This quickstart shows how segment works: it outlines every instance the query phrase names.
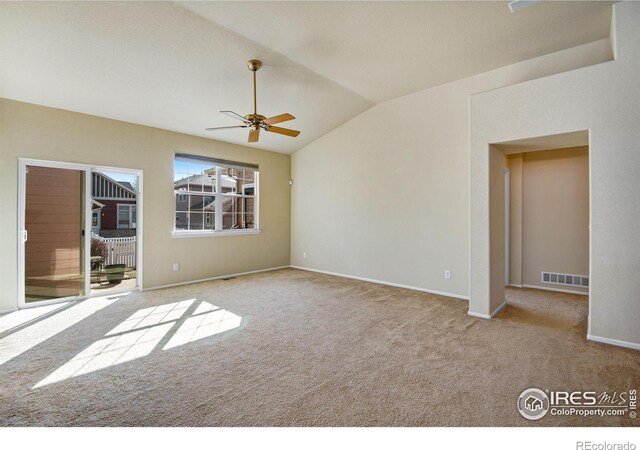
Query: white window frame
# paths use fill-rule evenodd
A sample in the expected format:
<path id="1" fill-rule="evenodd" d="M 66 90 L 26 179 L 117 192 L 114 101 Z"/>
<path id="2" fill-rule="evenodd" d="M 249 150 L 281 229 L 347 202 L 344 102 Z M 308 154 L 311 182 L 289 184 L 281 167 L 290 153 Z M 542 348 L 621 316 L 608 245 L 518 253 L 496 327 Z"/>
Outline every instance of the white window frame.
<path id="1" fill-rule="evenodd" d="M 211 168 L 216 167 L 215 180 L 216 192 L 207 192 L 183 190 L 174 190 L 173 209 L 173 216 L 174 218 L 172 236 L 176 238 L 203 237 L 210 236 L 249 235 L 259 234 L 261 230 L 259 226 L 259 171 L 251 169 L 250 167 L 242 168 L 245 170 L 254 170 L 254 181 L 251 186 L 255 188 L 253 196 L 247 196 L 244 194 L 223 194 L 220 188 L 222 185 L 222 169 L 228 169 L 231 167 L 225 165 L 212 163 Z M 176 211 L 176 199 L 180 196 L 189 194 L 208 196 L 213 196 L 215 204 L 215 225 L 214 229 L 193 230 L 175 229 L 178 214 L 185 211 Z M 246 229 L 223 229 L 223 202 L 224 198 L 232 198 L 235 197 L 246 197 L 254 199 L 254 228 Z M 203 211 L 203 225 L 206 220 Z"/>
<path id="2" fill-rule="evenodd" d="M 101 227 L 101 220 L 102 210 L 100 209 L 95 209 L 97 210 L 92 210 L 91 219 L 91 227 L 92 233 L 94 229 L 96 230 L 96 234 L 100 231 Z M 94 227 L 94 217 L 96 218 L 95 225 Z"/>
<path id="3" fill-rule="evenodd" d="M 134 223 L 133 216 L 133 211 L 135 208 L 137 214 L 136 203 L 127 204 L 119 203 L 117 205 L 117 229 L 137 229 L 137 215 L 136 213 L 136 220 Z M 121 206 L 126 206 L 128 210 L 128 227 L 122 227 L 120 223 L 121 212 Z"/>

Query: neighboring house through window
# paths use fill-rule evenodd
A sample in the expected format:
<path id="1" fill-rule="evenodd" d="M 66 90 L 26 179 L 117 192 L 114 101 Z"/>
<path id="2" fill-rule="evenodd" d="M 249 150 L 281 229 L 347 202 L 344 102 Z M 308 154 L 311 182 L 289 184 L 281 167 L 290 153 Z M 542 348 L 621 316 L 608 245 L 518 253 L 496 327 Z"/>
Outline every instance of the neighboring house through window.
<path id="1" fill-rule="evenodd" d="M 177 154 L 174 163 L 174 176 L 175 232 L 192 232 L 196 231 L 213 233 L 220 232 L 244 232 L 257 230 L 258 165 L 182 154 Z"/>
<path id="2" fill-rule="evenodd" d="M 137 212 L 135 208 L 137 201 L 137 188 L 133 183 L 133 177 L 115 173 L 109 174 L 101 172 L 92 172 L 91 190 L 92 204 L 92 232 L 103 237 L 130 237 L 136 235 Z M 131 181 L 117 181 L 114 177 L 122 176 L 131 179 Z"/>

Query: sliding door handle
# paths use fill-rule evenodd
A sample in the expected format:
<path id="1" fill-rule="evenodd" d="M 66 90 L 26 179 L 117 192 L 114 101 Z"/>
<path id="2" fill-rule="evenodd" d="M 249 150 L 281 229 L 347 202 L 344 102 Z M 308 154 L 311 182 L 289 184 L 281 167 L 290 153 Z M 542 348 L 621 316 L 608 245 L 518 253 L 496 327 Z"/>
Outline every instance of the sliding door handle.
<path id="1" fill-rule="evenodd" d="M 23 242 L 27 242 L 28 238 L 28 233 L 26 229 L 22 230 L 22 236 Z"/>

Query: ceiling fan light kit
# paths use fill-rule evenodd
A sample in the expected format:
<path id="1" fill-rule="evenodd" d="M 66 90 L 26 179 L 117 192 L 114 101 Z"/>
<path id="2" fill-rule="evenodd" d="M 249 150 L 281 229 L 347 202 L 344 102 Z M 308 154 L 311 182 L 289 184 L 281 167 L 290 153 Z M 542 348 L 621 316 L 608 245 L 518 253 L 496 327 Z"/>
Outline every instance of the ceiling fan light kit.
<path id="1" fill-rule="evenodd" d="M 254 113 L 243 116 L 232 111 L 219 111 L 222 113 L 237 120 L 243 121 L 243 125 L 230 126 L 206 128 L 206 130 L 211 131 L 234 128 L 251 128 L 248 139 L 248 143 L 254 143 L 259 141 L 260 129 L 270 132 L 292 137 L 297 137 L 301 131 L 272 126 L 275 124 L 296 119 L 290 113 L 285 113 L 268 118 L 257 113 L 257 102 L 256 73 L 262 66 L 262 62 L 258 60 L 251 60 L 246 63 L 248 68 L 253 74 L 253 87 Z"/>

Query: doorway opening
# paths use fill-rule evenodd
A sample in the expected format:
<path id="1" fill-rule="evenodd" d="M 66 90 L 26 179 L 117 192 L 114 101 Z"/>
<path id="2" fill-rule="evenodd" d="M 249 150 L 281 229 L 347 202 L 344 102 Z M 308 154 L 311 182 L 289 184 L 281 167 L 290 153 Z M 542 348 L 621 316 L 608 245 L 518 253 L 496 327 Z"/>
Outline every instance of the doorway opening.
<path id="1" fill-rule="evenodd" d="M 506 287 L 503 306 L 513 299 L 521 297 L 514 289 L 531 289 L 581 295 L 574 299 L 579 302 L 588 301 L 590 256 L 589 226 L 590 222 L 589 143 L 588 131 L 491 144 L 490 190 L 492 251 L 492 279 L 496 293 L 500 290 L 499 283 Z M 498 272 L 504 275 L 504 283 L 496 281 Z M 529 297 L 541 298 L 543 291 Z"/>
<path id="2" fill-rule="evenodd" d="M 121 289 L 135 289 L 137 285 L 137 260 L 138 220 L 137 207 L 138 197 L 137 193 L 138 175 L 130 172 L 98 170 L 94 169 L 91 174 L 91 195 L 92 209 L 91 214 L 92 220 L 91 229 L 90 262 L 91 269 L 90 280 L 91 291 L 103 293 Z"/>
<path id="3" fill-rule="evenodd" d="M 19 308 L 42 305 L 137 289 L 141 286 L 139 274 L 141 257 L 141 241 L 140 224 L 142 172 L 138 170 L 97 167 L 78 164 L 19 159 L 19 250 L 18 254 L 19 280 Z"/>

